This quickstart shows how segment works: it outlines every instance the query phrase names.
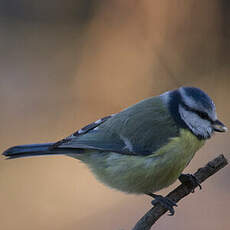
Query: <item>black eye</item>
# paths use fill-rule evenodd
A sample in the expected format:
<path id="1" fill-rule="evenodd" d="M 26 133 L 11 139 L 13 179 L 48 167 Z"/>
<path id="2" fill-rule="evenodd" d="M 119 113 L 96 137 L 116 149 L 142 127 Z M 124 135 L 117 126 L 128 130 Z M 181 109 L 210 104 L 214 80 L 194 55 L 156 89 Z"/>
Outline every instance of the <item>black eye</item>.
<path id="1" fill-rule="evenodd" d="M 190 107 L 183 103 L 183 105 L 186 109 L 187 110 L 197 114 L 198 116 L 205 120 L 207 120 L 211 122 L 214 122 L 212 120 L 206 112 L 204 112 L 190 108 Z"/>
<path id="2" fill-rule="evenodd" d="M 201 118 L 206 120 L 210 120 L 210 119 L 208 115 L 208 114 L 200 111 L 196 111 L 196 112 Z"/>

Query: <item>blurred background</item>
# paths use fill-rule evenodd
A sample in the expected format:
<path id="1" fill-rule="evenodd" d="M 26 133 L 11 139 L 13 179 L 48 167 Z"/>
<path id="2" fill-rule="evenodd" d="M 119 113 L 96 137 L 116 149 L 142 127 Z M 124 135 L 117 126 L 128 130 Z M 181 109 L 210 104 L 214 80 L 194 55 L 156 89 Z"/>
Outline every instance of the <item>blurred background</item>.
<path id="1" fill-rule="evenodd" d="M 166 0 L 162 1 L 136 0 L 49 0 L 43 1 L 27 0 L 0 0 L 0 136 L 1 140 L 0 152 L 13 145 L 56 141 L 67 136 L 88 123 L 108 114 L 116 112 L 142 99 L 183 85 L 200 87 L 212 97 L 216 104 L 219 118 L 230 128 L 230 42 L 230 4 L 228 0 L 208 0 L 198 1 Z M 146 196 L 129 195 L 110 189 L 99 183 L 84 165 L 76 160 L 62 156 L 27 158 L 7 161 L 0 156 L 0 225 L 3 230 L 25 229 L 76 230 L 98 229 L 103 230 L 129 230 L 143 214 L 151 207 L 151 199 Z M 157 223 L 154 229 L 197 229 L 222 230 L 229 229 L 230 223 L 229 215 L 230 169 L 227 167 L 203 184 L 203 189 L 196 192 L 180 202 L 174 217 L 163 216 Z M 230 159 L 230 133 L 215 135 L 196 155 L 186 172 L 192 172 L 222 152 Z M 175 184 L 159 193 L 165 194 L 179 183 Z"/>

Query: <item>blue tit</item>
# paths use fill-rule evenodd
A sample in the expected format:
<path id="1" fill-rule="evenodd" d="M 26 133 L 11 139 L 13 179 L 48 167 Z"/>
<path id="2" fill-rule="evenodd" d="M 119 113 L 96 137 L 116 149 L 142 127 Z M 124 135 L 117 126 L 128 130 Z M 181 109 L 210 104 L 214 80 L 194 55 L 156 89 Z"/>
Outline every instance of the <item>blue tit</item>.
<path id="1" fill-rule="evenodd" d="M 167 187 L 176 181 L 180 176 L 185 167 L 189 164 L 194 155 L 215 132 L 224 132 L 228 130 L 217 118 L 215 105 L 210 97 L 200 89 L 193 87 L 182 87 L 175 90 L 169 91 L 158 96 L 148 98 L 117 113 L 98 120 L 88 125 L 62 140 L 55 143 L 36 144 L 11 147 L 2 154 L 9 158 L 16 158 L 28 156 L 62 154 L 67 155 L 77 159 L 85 163 L 99 180 L 105 184 L 111 187 L 127 193 L 142 194 L 148 194 L 167 207 L 173 215 L 175 203 L 167 198 L 153 193 Z"/>

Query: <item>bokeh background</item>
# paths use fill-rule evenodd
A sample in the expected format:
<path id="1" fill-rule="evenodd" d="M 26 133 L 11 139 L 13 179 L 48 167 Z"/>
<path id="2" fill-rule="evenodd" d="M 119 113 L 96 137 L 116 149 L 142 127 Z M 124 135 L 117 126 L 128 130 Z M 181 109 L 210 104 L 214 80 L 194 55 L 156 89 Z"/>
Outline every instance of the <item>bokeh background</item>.
<path id="1" fill-rule="evenodd" d="M 29 1 L 23 0 L 0 0 L 0 136 L 1 140 L 0 152 L 13 145 L 56 141 L 72 133 L 83 126 L 101 117 L 118 111 L 144 98 L 185 85 L 201 87 L 212 97 L 216 104 L 219 118 L 230 128 L 230 13 L 230 4 L 228 0 L 192 0 L 188 1 L 176 0 L 151 1 L 147 0 L 64 0 Z M 98 229 L 103 230 L 128 230 L 151 206 L 151 199 L 146 196 L 129 195 L 110 189 L 99 183 L 84 165 L 76 160 L 63 156 L 49 156 L 6 161 L 0 157 L 0 229 L 5 230 L 23 229 L 78 230 Z M 165 216 L 158 221 L 153 229 L 197 229 L 222 230 L 229 229 L 230 223 L 229 213 L 230 199 L 230 168 L 226 168 L 205 182 L 202 189 L 180 202 L 174 217 Z M 228 134 L 216 134 L 196 155 L 186 172 L 192 172 L 222 152 L 230 159 L 230 143 Z M 160 194 L 165 194 L 177 184 L 173 184 L 169 189 L 162 190 Z"/>

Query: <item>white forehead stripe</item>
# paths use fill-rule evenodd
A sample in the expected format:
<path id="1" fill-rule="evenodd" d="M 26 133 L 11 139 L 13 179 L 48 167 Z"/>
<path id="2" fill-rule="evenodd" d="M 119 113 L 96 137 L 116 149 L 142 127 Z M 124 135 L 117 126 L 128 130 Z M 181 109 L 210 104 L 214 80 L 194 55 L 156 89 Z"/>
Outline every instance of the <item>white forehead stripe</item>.
<path id="1" fill-rule="evenodd" d="M 179 90 L 180 93 L 184 103 L 190 108 L 197 109 L 198 111 L 199 107 L 197 103 L 193 98 L 188 96 L 186 93 L 184 88 L 182 87 L 180 87 Z"/>

